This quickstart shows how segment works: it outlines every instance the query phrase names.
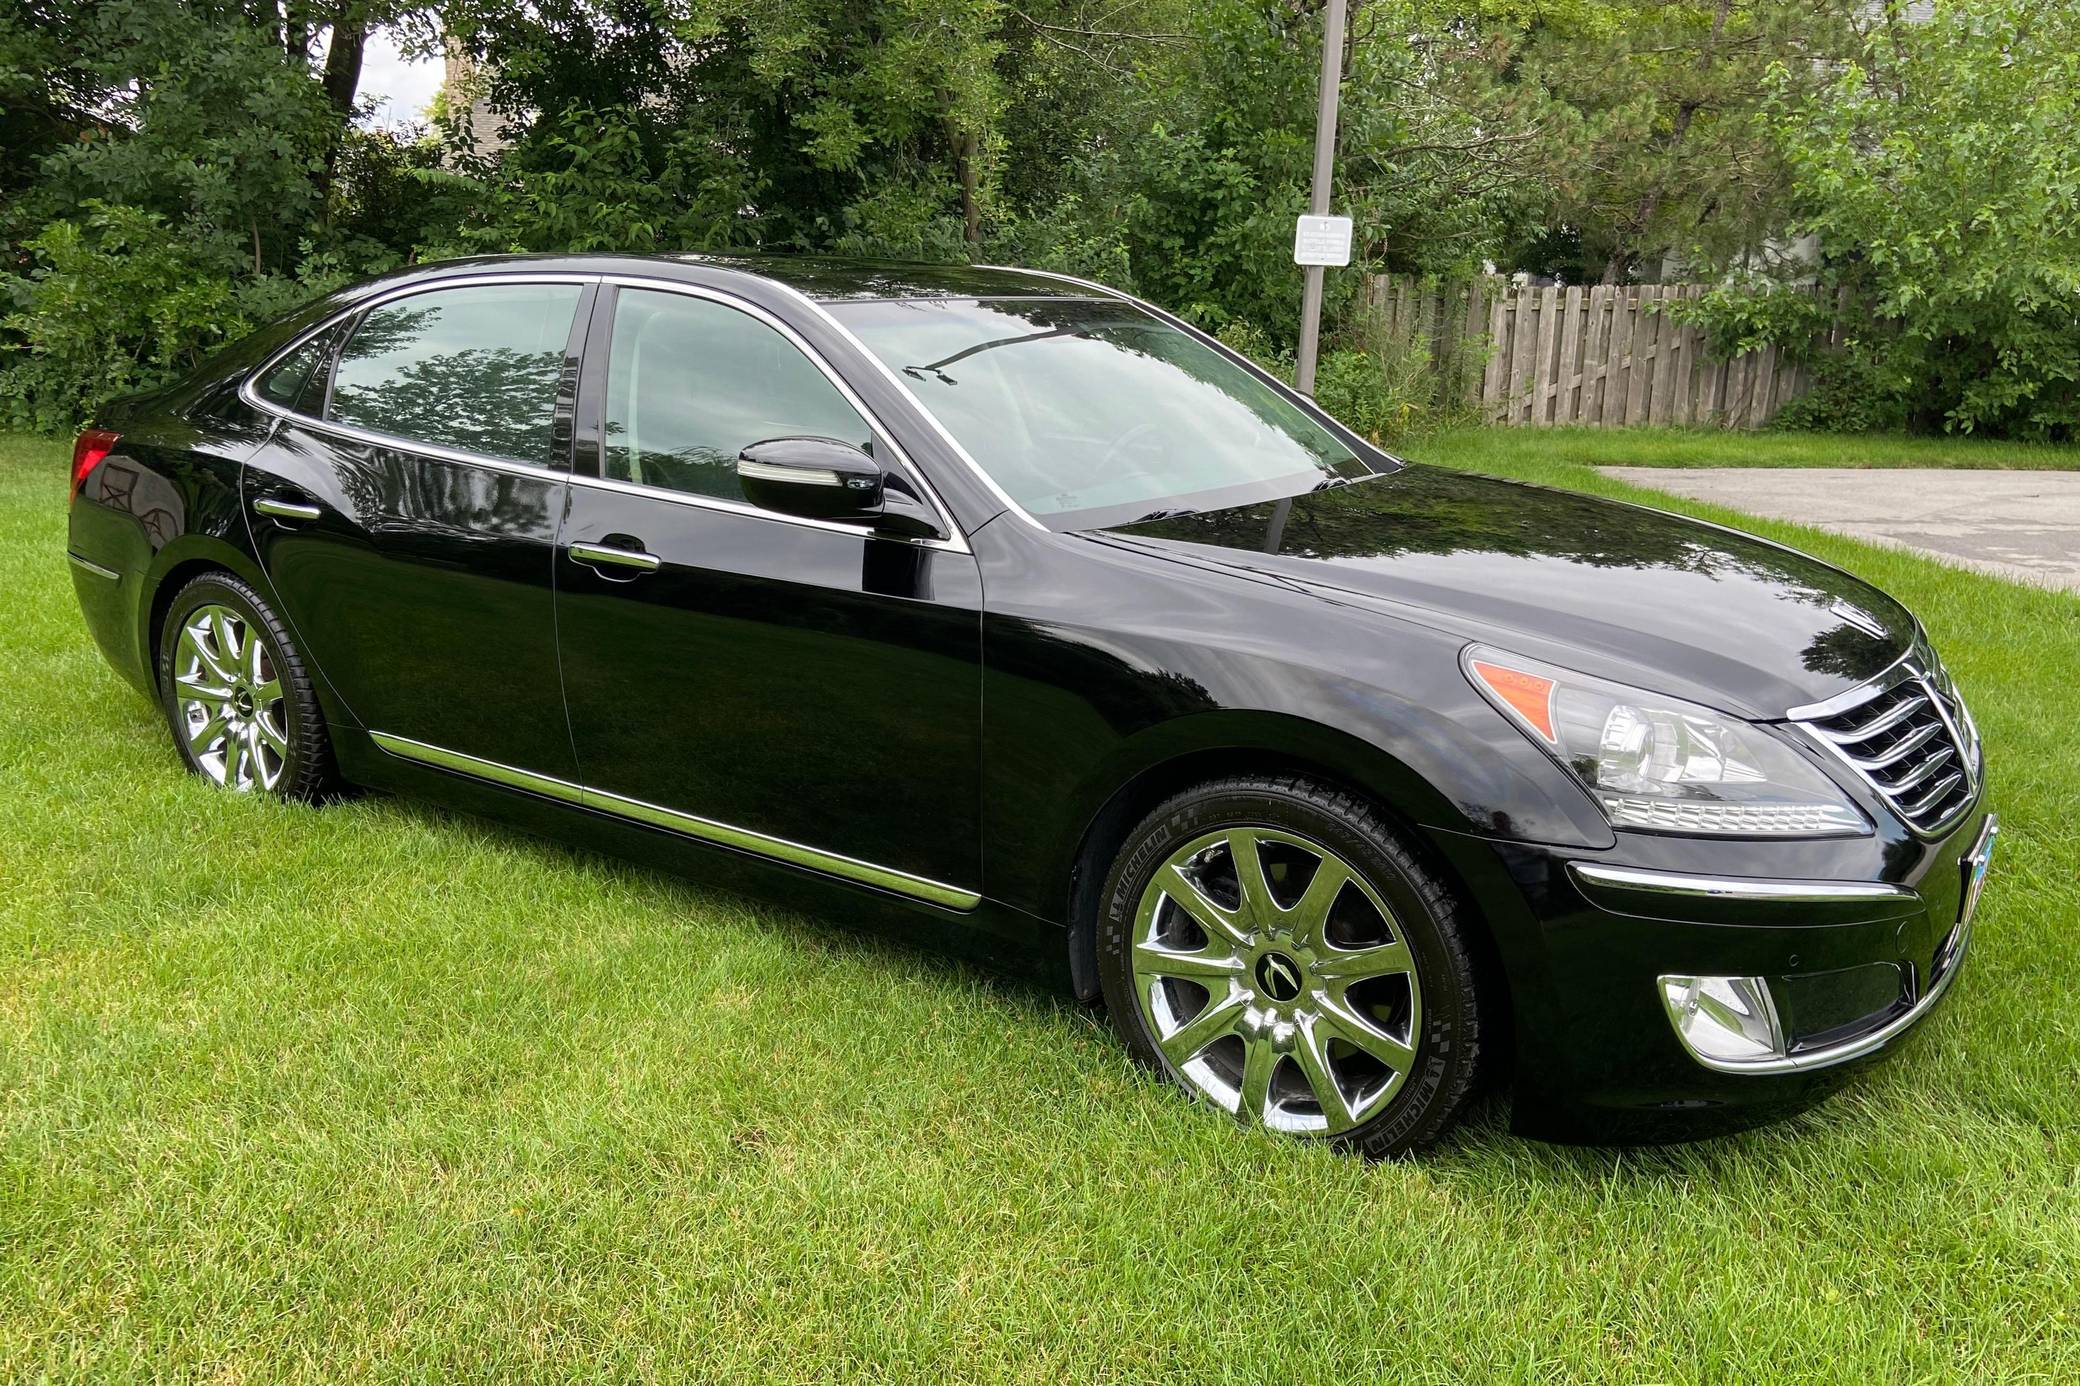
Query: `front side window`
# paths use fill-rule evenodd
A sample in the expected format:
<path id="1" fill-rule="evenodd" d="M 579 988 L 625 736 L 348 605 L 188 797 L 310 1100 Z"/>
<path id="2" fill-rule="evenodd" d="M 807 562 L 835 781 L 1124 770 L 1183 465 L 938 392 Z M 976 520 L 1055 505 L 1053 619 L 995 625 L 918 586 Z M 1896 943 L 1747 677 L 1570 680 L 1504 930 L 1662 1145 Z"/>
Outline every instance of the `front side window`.
<path id="1" fill-rule="evenodd" d="M 710 300 L 667 292 L 623 288 L 616 303 L 607 370 L 604 471 L 607 478 L 724 499 L 743 500 L 735 469 L 736 456 L 749 444 L 778 437 L 816 436 L 869 446 L 871 429 L 830 380 L 783 335 L 750 315 Z"/>
<path id="2" fill-rule="evenodd" d="M 438 290 L 386 303 L 370 311 L 343 347 L 335 372 L 327 419 L 419 442 L 539 465 L 552 464 L 552 427 L 557 390 L 581 285 L 519 283 Z"/>
<path id="3" fill-rule="evenodd" d="M 1192 336 L 1123 302 L 1075 299 L 889 300 L 829 304 L 828 309 L 899 375 L 986 472 L 1030 513 L 1061 529 L 1127 522 L 1153 515 L 1261 502 L 1372 474 L 1373 467 L 1327 427 L 1237 362 Z"/>

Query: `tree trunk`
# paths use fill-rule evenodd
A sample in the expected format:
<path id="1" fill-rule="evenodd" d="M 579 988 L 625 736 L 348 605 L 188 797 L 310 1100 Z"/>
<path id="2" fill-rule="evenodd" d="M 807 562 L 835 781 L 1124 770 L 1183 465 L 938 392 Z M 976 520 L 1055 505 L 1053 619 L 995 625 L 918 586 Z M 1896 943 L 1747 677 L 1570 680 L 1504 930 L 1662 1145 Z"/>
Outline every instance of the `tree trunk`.
<path id="1" fill-rule="evenodd" d="M 351 117 L 360 79 L 367 36 L 367 18 L 360 6 L 349 0 L 335 14 L 322 80 L 322 87 L 331 103 L 343 119 Z"/>
<path id="2" fill-rule="evenodd" d="M 973 132 L 964 132 L 958 138 L 956 146 L 965 242 L 973 246 L 980 243 L 980 211 L 977 196 L 978 175 L 976 164 L 979 141 Z"/>

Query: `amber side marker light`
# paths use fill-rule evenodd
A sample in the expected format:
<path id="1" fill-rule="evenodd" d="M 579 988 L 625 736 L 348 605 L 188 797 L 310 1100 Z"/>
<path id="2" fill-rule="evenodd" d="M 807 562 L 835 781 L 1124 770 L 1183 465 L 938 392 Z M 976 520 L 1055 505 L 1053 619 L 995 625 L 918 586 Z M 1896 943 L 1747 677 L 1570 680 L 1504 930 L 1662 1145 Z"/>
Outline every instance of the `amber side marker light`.
<path id="1" fill-rule="evenodd" d="M 1556 680 L 1477 659 L 1469 661 L 1470 668 L 1483 685 L 1512 709 L 1533 729 L 1549 743 L 1558 745 L 1553 709 Z"/>

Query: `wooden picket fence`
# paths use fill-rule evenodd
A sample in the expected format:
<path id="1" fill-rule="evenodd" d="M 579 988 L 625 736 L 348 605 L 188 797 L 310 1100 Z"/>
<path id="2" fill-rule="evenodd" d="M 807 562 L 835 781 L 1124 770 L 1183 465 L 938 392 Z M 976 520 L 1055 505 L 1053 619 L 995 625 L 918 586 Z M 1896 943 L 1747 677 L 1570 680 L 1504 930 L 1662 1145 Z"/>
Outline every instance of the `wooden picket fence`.
<path id="1" fill-rule="evenodd" d="M 1810 383 L 1806 366 L 1780 358 L 1775 347 L 1730 358 L 1714 358 L 1697 326 L 1677 322 L 1651 304 L 1700 296 L 1707 286 L 1697 284 L 1569 287 L 1518 286 L 1496 276 L 1453 284 L 1400 276 L 1374 276 L 1367 285 L 1366 300 L 1386 341 L 1423 350 L 1440 363 L 1478 361 L 1477 400 L 1487 421 L 1516 425 L 1680 424 L 1750 428 L 1767 424 L 1784 404 L 1804 393 Z M 1444 388 L 1473 394 L 1477 384 L 1472 368 L 1447 373 Z"/>

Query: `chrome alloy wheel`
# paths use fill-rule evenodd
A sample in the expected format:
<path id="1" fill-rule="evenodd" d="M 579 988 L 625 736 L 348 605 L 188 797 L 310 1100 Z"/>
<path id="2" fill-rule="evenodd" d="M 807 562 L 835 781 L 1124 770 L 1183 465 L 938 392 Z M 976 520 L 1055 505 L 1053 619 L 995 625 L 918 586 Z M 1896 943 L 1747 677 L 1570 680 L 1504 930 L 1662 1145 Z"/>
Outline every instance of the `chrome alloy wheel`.
<path id="1" fill-rule="evenodd" d="M 284 777 L 289 752 L 287 708 L 272 652 L 248 619 L 228 606 L 213 604 L 199 607 L 188 616 L 181 629 L 172 665 L 177 722 L 197 765 L 211 781 L 239 791 L 274 790 Z"/>
<path id="2" fill-rule="evenodd" d="M 1192 1090 L 1241 1118 L 1285 1132 L 1336 1135 L 1362 1125 L 1382 1112 L 1414 1067 L 1421 1022 L 1421 992 L 1414 960 L 1392 913 L 1370 884 L 1334 852 L 1302 836 L 1262 826 L 1210 832 L 1185 845 L 1159 867 L 1138 903 L 1130 962 L 1136 997 L 1155 1044 Z"/>

